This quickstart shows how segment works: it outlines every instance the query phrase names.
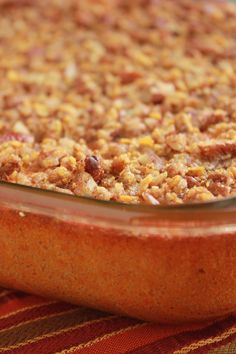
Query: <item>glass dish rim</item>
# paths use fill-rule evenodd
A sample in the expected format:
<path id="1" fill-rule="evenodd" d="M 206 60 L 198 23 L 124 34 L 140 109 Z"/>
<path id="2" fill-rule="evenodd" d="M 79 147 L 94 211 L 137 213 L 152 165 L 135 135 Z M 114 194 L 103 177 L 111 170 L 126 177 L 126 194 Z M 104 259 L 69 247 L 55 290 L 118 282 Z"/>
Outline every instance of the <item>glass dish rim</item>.
<path id="1" fill-rule="evenodd" d="M 134 212 L 157 214 L 159 212 L 165 212 L 169 211 L 176 212 L 188 212 L 188 213 L 200 211 L 212 211 L 217 209 L 226 210 L 229 208 L 236 208 L 236 196 L 232 197 L 218 199 L 200 203 L 194 203 L 174 205 L 156 205 L 134 204 L 126 204 L 121 202 L 115 201 L 109 201 L 97 199 L 91 197 L 83 196 L 72 195 L 56 191 L 44 189 L 41 188 L 14 183 L 2 181 L 0 181 L 0 194 L 1 192 L 1 188 L 5 186 L 9 189 L 14 190 L 19 190 L 23 192 L 28 192 L 44 196 L 50 197 L 54 199 L 66 200 L 74 203 L 78 203 L 79 207 L 80 202 L 89 205 L 99 207 L 99 206 L 112 208 L 113 210 L 118 209 L 118 210 Z M 0 204 L 1 206 L 1 199 Z"/>

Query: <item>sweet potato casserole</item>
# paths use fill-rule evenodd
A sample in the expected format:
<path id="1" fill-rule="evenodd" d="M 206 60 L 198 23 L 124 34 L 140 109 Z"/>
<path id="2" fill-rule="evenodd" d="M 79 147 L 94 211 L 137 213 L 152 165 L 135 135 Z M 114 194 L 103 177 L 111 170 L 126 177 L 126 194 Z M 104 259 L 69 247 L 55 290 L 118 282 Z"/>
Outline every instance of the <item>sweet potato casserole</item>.
<path id="1" fill-rule="evenodd" d="M 176 204 L 206 201 L 236 195 L 236 5 L 224 1 L 154 0 L 127 0 L 47 1 L 0 1 L 0 180 L 99 199 L 138 204 Z"/>

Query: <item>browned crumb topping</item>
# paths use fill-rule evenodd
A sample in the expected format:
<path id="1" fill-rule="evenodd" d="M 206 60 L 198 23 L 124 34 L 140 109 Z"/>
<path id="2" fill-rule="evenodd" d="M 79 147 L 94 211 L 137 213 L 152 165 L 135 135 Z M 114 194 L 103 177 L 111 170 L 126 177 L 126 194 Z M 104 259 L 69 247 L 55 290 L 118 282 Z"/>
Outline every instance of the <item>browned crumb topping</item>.
<path id="1" fill-rule="evenodd" d="M 174 204 L 206 201 L 221 197 L 236 195 L 236 5 L 222 0 L 164 0 L 89 0 L 85 1 L 71 0 L 22 0 L 0 0 L 0 180 L 101 199 L 121 201 L 125 203 Z"/>

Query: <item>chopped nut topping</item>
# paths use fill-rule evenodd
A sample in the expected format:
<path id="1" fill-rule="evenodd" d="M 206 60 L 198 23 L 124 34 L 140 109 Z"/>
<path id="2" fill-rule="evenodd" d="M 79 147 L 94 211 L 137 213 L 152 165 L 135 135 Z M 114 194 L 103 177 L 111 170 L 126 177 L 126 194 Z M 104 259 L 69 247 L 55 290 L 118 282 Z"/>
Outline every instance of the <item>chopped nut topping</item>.
<path id="1" fill-rule="evenodd" d="M 227 1 L 205 0 L 194 1 L 184 0 L 147 1 L 107 0 L 66 1 L 56 0 L 0 0 L 0 78 L 1 82 L 0 99 L 0 180 L 27 185 L 69 194 L 134 204 L 142 203 L 152 205 L 203 202 L 236 195 L 236 100 L 235 96 L 236 78 L 236 4 Z"/>

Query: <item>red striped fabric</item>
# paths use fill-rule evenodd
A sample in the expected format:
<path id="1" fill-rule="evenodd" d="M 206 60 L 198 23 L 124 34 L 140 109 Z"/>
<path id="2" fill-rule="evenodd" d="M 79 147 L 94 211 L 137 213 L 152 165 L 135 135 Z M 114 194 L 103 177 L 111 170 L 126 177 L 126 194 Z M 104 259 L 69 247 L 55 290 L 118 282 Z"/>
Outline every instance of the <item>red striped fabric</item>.
<path id="1" fill-rule="evenodd" d="M 56 301 L 48 300 L 39 297 L 0 288 L 0 353 L 25 354 L 64 354 L 75 353 L 86 354 L 123 353 L 136 354 L 141 353 L 145 354 L 160 353 L 168 354 L 207 353 L 212 350 L 220 347 L 236 339 L 236 315 L 217 322 L 209 322 L 201 324 L 174 326 L 147 323 L 126 317 L 117 316 L 98 311 Z M 233 353 L 231 345 L 226 347 L 225 353 Z"/>

